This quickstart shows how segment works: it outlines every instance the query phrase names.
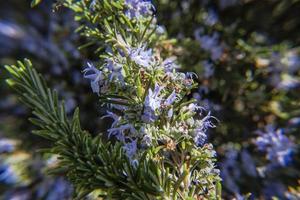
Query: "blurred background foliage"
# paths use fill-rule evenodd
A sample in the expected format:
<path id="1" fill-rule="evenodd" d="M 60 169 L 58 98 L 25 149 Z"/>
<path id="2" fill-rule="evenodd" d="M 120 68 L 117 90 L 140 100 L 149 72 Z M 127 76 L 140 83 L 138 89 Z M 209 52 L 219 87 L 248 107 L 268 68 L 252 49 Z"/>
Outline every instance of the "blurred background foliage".
<path id="1" fill-rule="evenodd" d="M 170 39 L 161 45 L 172 55 L 176 55 L 182 71 L 196 71 L 199 87 L 191 96 L 197 98 L 200 104 L 211 111 L 220 121 L 217 128 L 210 133 L 210 140 L 217 150 L 220 170 L 223 180 L 223 199 L 243 199 L 247 193 L 253 199 L 270 199 L 274 197 L 281 199 L 300 199 L 299 181 L 300 177 L 299 145 L 300 109 L 300 19 L 299 15 L 300 1 L 292 0 L 154 0 L 159 24 L 167 31 Z M 79 50 L 76 48 L 86 42 L 75 31 L 79 24 L 73 21 L 72 12 L 61 7 L 52 8 L 53 0 L 44 0 L 39 6 L 31 9 L 29 0 L 12 0 L 8 1 L 0 1 L 0 64 L 14 64 L 16 59 L 30 58 L 53 86 L 66 99 L 67 111 L 72 111 L 76 104 L 80 106 L 83 127 L 95 133 L 105 130 L 109 121 L 102 120 L 99 116 L 105 110 L 100 108 L 95 96 L 91 94 L 88 83 L 83 80 L 81 71 L 88 60 L 98 59 L 92 56 L 95 49 L 90 47 Z M 55 164 L 55 158 L 40 154 L 37 149 L 48 147 L 48 142 L 30 133 L 32 128 L 26 119 L 31 115 L 18 101 L 3 81 L 7 76 L 4 70 L 0 67 L 0 199 L 46 199 L 51 200 L 71 198 L 72 188 L 63 177 L 46 176 L 47 169 Z"/>

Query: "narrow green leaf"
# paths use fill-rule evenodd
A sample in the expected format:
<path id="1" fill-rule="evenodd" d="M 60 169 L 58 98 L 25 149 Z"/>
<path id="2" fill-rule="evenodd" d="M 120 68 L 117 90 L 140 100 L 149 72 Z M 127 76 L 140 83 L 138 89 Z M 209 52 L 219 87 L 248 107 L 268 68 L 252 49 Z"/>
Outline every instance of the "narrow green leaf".
<path id="1" fill-rule="evenodd" d="M 181 183 L 182 181 L 183 183 L 183 181 L 188 174 L 188 173 L 185 169 L 184 171 L 178 179 L 174 185 L 173 194 L 173 199 L 175 199 L 177 193 L 177 189 L 178 190 Z"/>
<path id="2" fill-rule="evenodd" d="M 31 3 L 31 7 L 34 7 L 40 3 L 41 3 L 42 0 L 32 0 Z"/>
<path id="3" fill-rule="evenodd" d="M 216 195 L 217 200 L 221 200 L 222 198 L 222 185 L 220 181 L 219 180 L 216 184 L 216 193 L 217 197 Z"/>

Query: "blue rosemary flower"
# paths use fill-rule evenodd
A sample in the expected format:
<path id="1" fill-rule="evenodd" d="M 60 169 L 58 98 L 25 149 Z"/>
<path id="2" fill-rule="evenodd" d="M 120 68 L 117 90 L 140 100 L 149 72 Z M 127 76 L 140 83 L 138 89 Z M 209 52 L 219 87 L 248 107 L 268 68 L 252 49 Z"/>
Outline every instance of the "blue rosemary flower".
<path id="1" fill-rule="evenodd" d="M 111 127 L 116 127 L 116 126 L 119 122 L 121 117 L 112 112 L 108 111 L 107 110 L 107 115 L 103 116 L 102 119 L 108 117 L 113 119 L 113 123 L 112 123 Z"/>
<path id="2" fill-rule="evenodd" d="M 210 9 L 207 13 L 207 14 L 204 19 L 204 23 L 209 26 L 211 26 L 215 25 L 218 21 L 219 20 L 218 17 L 217 13 L 212 9 Z"/>
<path id="3" fill-rule="evenodd" d="M 153 14 L 154 7 L 150 0 L 125 0 L 126 5 L 128 9 L 127 9 L 126 14 L 130 19 L 137 18 L 135 19 L 140 19 L 140 18 L 149 16 Z"/>
<path id="4" fill-rule="evenodd" d="M 110 59 L 107 59 L 106 61 L 106 65 L 105 65 L 108 70 L 109 70 L 109 74 L 108 78 L 110 82 L 114 80 L 116 80 L 120 81 L 121 85 L 124 85 L 125 84 L 124 79 L 123 70 L 123 66 L 121 64 L 117 63 Z"/>
<path id="5" fill-rule="evenodd" d="M 194 137 L 194 141 L 197 146 L 203 146 L 207 138 L 207 135 L 204 133 L 210 128 L 214 128 L 217 126 L 210 120 L 213 119 L 217 120 L 216 118 L 210 115 L 210 111 L 204 118 L 200 120 L 196 120 L 195 122 Z"/>
<path id="6" fill-rule="evenodd" d="M 130 160 L 132 162 L 134 162 L 134 159 L 133 159 L 137 152 L 137 140 L 135 140 L 137 139 L 133 140 L 130 142 L 125 143 L 123 147 L 127 156 Z"/>
<path id="7" fill-rule="evenodd" d="M 15 150 L 15 147 L 17 142 L 13 140 L 9 139 L 2 138 L 4 139 L 0 139 L 0 153 L 7 153 L 11 152 Z"/>
<path id="8" fill-rule="evenodd" d="M 191 112 L 201 111 L 203 108 L 203 107 L 196 105 L 198 104 L 192 103 L 190 105 L 189 103 L 188 110 Z"/>
<path id="9" fill-rule="evenodd" d="M 174 62 L 176 61 L 176 57 L 172 57 L 165 59 L 162 64 L 162 65 L 166 72 L 171 72 L 175 69 L 177 69 L 180 67 Z"/>
<path id="10" fill-rule="evenodd" d="M 144 111 L 142 116 L 142 120 L 147 123 L 151 123 L 157 120 L 158 116 L 160 113 L 162 109 L 164 109 L 169 108 L 168 113 L 168 117 L 171 118 L 173 114 L 173 109 L 169 107 L 176 101 L 177 97 L 177 95 L 175 91 L 174 91 L 164 100 L 161 94 L 160 95 L 161 91 L 164 87 L 157 84 L 156 84 L 153 92 L 151 88 L 150 88 L 148 92 L 148 94 L 145 99 L 144 106 Z"/>
<path id="11" fill-rule="evenodd" d="M 160 93 L 163 88 L 163 87 L 156 84 L 153 92 L 151 88 L 150 88 L 148 92 L 148 94 L 145 99 L 144 106 L 144 112 L 142 116 L 142 120 L 147 123 L 150 123 L 155 121 L 158 117 L 156 114 L 157 111 L 160 110 L 162 101 L 162 97 L 160 97 Z"/>
<path id="12" fill-rule="evenodd" d="M 149 147 L 152 143 L 152 137 L 148 134 L 144 134 L 143 138 L 142 139 L 142 143 L 141 141 L 142 145 L 143 145 L 147 147 Z"/>
<path id="13" fill-rule="evenodd" d="M 166 106 L 170 106 L 174 103 L 177 98 L 177 95 L 175 91 L 174 90 L 164 102 L 163 105 Z"/>
<path id="14" fill-rule="evenodd" d="M 203 61 L 205 62 L 202 62 L 204 71 L 203 76 L 206 78 L 211 78 L 209 77 L 213 76 L 214 72 L 214 68 L 213 64 L 207 61 Z"/>
<path id="15" fill-rule="evenodd" d="M 287 136 L 284 135 L 283 129 L 279 129 L 277 130 L 272 126 L 270 125 L 265 128 L 266 132 L 258 131 L 257 132 L 260 136 L 256 138 L 255 143 L 260 151 L 266 152 L 266 157 L 270 162 L 271 160 L 272 165 L 278 166 L 287 166 L 292 160 L 292 155 L 294 151 L 294 145 Z"/>
<path id="16" fill-rule="evenodd" d="M 0 166 L 0 183 L 3 182 L 1 183 L 10 184 L 15 184 L 18 180 L 18 178 L 14 171 L 14 170 L 11 165 L 5 164 L 5 163 L 1 163 Z M 4 161 L 2 160 L 0 160 L 2 162 Z"/>
<path id="17" fill-rule="evenodd" d="M 199 41 L 201 46 L 205 51 L 210 52 L 211 58 L 212 60 L 216 60 L 220 59 L 223 53 L 223 47 L 219 42 L 219 34 L 216 32 L 213 33 L 213 35 L 201 35 L 201 30 L 197 29 L 194 34 L 197 41 Z"/>
<path id="18" fill-rule="evenodd" d="M 100 92 L 100 87 L 103 83 L 104 78 L 103 73 L 99 70 L 93 65 L 89 63 L 87 63 L 88 67 L 83 70 L 84 74 L 84 78 L 89 79 L 90 81 L 91 87 L 93 92 L 99 94 Z"/>
<path id="19" fill-rule="evenodd" d="M 118 127 L 108 129 L 108 135 L 109 137 L 114 136 L 120 141 L 123 142 L 125 142 L 126 137 L 125 135 L 125 131 L 129 131 L 130 134 L 136 134 L 137 132 L 137 131 L 133 125 L 131 124 L 124 124 L 126 125 L 122 125 Z"/>
<path id="20" fill-rule="evenodd" d="M 207 136 L 203 131 L 199 129 L 195 129 L 195 132 L 194 141 L 196 145 L 197 146 L 199 147 L 204 145 L 206 141 L 207 137 Z"/>
<path id="21" fill-rule="evenodd" d="M 167 114 L 168 119 L 171 119 L 173 115 L 174 111 L 173 112 L 173 108 L 170 108 Z"/>
<path id="22" fill-rule="evenodd" d="M 147 51 L 145 46 L 140 46 L 142 47 L 132 48 L 127 48 L 130 59 L 136 63 L 136 64 L 146 68 L 148 68 L 154 64 L 154 59 L 152 51 L 152 49 L 148 49 Z"/>

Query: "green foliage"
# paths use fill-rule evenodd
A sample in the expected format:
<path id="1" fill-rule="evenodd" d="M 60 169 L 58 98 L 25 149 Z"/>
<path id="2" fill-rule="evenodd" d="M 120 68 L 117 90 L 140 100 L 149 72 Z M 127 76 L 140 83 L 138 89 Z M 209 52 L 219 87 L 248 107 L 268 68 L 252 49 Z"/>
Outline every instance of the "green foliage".
<path id="1" fill-rule="evenodd" d="M 104 192 L 103 197 L 111 199 L 186 199 L 194 197 L 199 191 L 201 186 L 191 188 L 191 190 L 184 191 L 181 185 L 185 183 L 187 178 L 194 172 L 193 168 L 205 168 L 207 164 L 205 160 L 211 159 L 208 151 L 206 155 L 198 151 L 192 152 L 192 158 L 184 168 L 179 171 L 175 172 L 176 167 L 172 166 L 172 162 L 161 159 L 159 153 L 163 147 L 151 148 L 143 153 L 139 160 L 139 164 L 137 168 L 132 166 L 123 151 L 120 144 L 113 144 L 102 140 L 100 136 L 94 138 L 87 132 L 82 130 L 80 126 L 78 107 L 74 113 L 72 120 L 69 120 L 66 115 L 63 101 L 59 101 L 57 93 L 49 89 L 44 80 L 36 71 L 32 66 L 30 61 L 26 59 L 23 63 L 19 61 L 17 66 L 12 65 L 6 67 L 12 78 L 6 81 L 19 95 L 22 102 L 33 110 L 33 114 L 37 117 L 29 119 L 32 123 L 39 127 L 34 133 L 52 141 L 53 147 L 45 151 L 50 153 L 59 155 L 59 166 L 51 171 L 52 173 L 65 172 L 76 188 L 76 195 L 78 200 L 95 190 L 101 189 Z M 169 175 L 173 173 L 174 175 L 178 173 L 178 178 Z M 183 143 L 182 150 L 186 151 Z M 177 156 L 185 155 L 181 153 Z"/>
<path id="2" fill-rule="evenodd" d="M 79 109 L 77 108 L 73 116 L 72 120 L 68 120 L 64 110 L 64 103 L 59 101 L 56 92 L 49 89 L 41 77 L 32 66 L 29 60 L 25 60 L 24 63 L 18 61 L 18 67 L 14 66 L 5 66 L 14 79 L 7 79 L 8 84 L 16 90 L 20 96 L 20 100 L 30 108 L 33 109 L 33 113 L 36 117 L 29 120 L 41 129 L 33 132 L 54 142 L 54 147 L 48 150 L 49 153 L 58 154 L 60 162 L 59 168 L 53 171 L 65 171 L 70 179 L 75 185 L 77 189 L 77 194 L 79 199 L 84 196 L 97 189 L 103 189 L 108 196 L 121 199 L 134 196 L 134 199 L 147 199 L 151 196 L 159 196 L 164 194 L 159 184 L 156 164 L 150 160 L 150 165 L 147 163 L 146 154 L 141 162 L 140 168 L 136 169 L 132 168 L 122 150 L 120 144 L 113 145 L 110 143 L 104 144 L 100 136 L 92 138 L 89 133 L 81 129 L 79 119 Z M 162 178 L 168 178 L 163 173 Z M 148 183 L 152 180 L 153 184 Z M 145 190 L 146 194 L 142 191 Z"/>

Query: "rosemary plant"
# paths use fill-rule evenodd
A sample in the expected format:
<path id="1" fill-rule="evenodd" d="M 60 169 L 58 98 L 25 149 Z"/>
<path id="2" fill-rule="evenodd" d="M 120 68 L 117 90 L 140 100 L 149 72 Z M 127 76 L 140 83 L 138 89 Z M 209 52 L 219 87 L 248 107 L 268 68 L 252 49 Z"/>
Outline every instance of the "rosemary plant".
<path id="1" fill-rule="evenodd" d="M 193 80 L 194 74 L 178 72 L 175 56 L 169 55 L 167 50 L 163 48 L 164 42 L 168 41 L 166 32 L 156 22 L 155 9 L 151 1 L 135 0 L 121 0 L 117 1 L 107 0 L 61 0 L 55 6 L 57 10 L 61 5 L 74 10 L 76 20 L 80 22 L 81 26 L 78 30 L 89 42 L 79 48 L 86 48 L 92 46 L 98 47 L 95 53 L 100 59 L 96 62 L 89 62 L 83 71 L 83 76 L 90 81 L 92 91 L 98 96 L 100 103 L 107 107 L 107 115 L 103 116 L 113 118 L 113 123 L 106 133 L 94 136 L 81 128 L 79 117 L 79 108 L 76 109 L 71 119 L 66 116 L 64 102 L 59 100 L 57 93 L 53 90 L 49 89 L 42 76 L 37 73 L 30 61 L 26 59 L 15 66 L 5 66 L 11 76 L 7 83 L 16 90 L 22 102 L 33 110 L 34 117 L 29 120 L 39 128 L 34 133 L 50 140 L 53 145 L 47 152 L 58 155 L 59 164 L 52 172 L 64 172 L 75 187 L 75 195 L 78 200 L 97 190 L 100 198 L 109 199 L 220 199 L 220 183 L 219 172 L 215 167 L 215 152 L 211 144 L 206 141 L 206 130 L 215 127 L 216 119 L 191 99 L 187 97 L 197 85 Z"/>

